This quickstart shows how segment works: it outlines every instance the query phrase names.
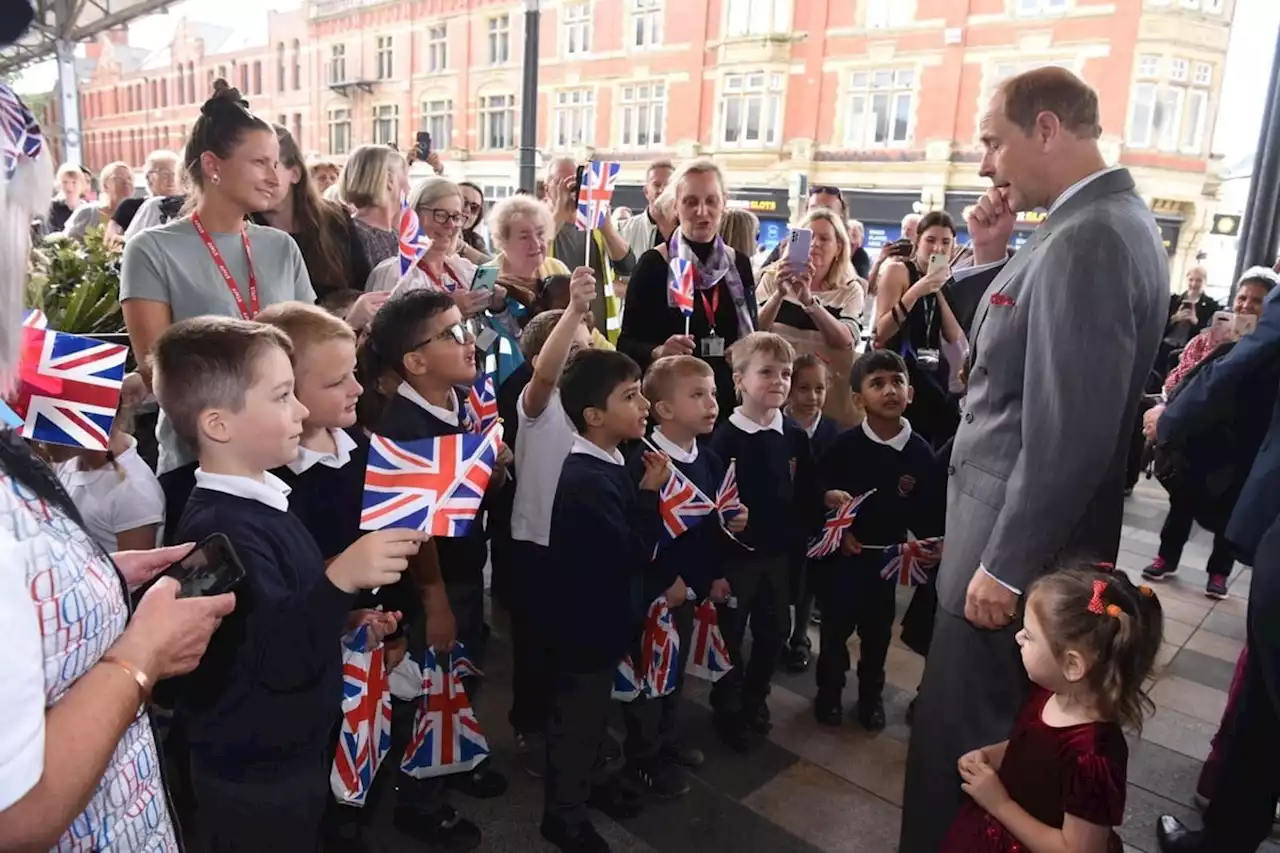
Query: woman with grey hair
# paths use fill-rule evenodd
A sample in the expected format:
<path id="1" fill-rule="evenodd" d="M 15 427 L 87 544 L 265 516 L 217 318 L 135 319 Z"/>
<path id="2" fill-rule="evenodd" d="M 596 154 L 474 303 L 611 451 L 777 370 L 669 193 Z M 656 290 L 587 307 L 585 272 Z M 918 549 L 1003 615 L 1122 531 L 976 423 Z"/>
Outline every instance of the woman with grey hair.
<path id="1" fill-rule="evenodd" d="M 187 553 L 191 546 L 107 554 L 94 543 L 71 499 L 14 428 L 0 429 L 0 551 L 6 562 L 0 576 L 0 671 L 5 681 L 6 717 L 0 740 L 0 850 L 86 849 L 110 853 L 180 850 L 147 701 L 156 682 L 195 669 L 221 619 L 235 608 L 234 595 L 178 599 L 178 583 L 165 577 L 154 583 L 131 609 L 129 595 Z M 28 118 L 27 142 L 10 175 L 0 169 L 0 397 L 10 392 L 17 372 L 26 260 L 30 249 L 29 223 L 50 192 L 50 167 L 44 154 L 30 143 L 39 130 L 15 93 L 0 84 L 0 106 Z"/>
<path id="2" fill-rule="evenodd" d="M 120 205 L 131 197 L 134 191 L 132 170 L 124 161 L 116 161 L 103 168 L 99 177 L 99 183 L 102 191 L 98 201 L 82 204 L 73 211 L 62 233 L 67 237 L 79 241 L 83 241 L 87 230 L 92 227 L 101 227 L 106 229 Z"/>
<path id="3" fill-rule="evenodd" d="M 548 246 L 554 230 L 554 220 L 548 207 L 528 196 L 511 196 L 498 202 L 490 212 L 487 225 L 494 244 L 499 253 L 492 263 L 496 264 L 499 270 L 498 282 L 526 308 L 531 307 L 540 293 L 542 280 L 554 275 L 570 275 L 570 269 L 560 260 L 548 257 Z"/>
<path id="4" fill-rule="evenodd" d="M 369 263 L 374 266 L 387 259 L 398 257 L 398 223 L 401 199 L 409 194 L 408 166 L 402 154 L 384 145 L 363 145 L 354 150 L 348 158 L 337 183 L 339 198 L 354 209 L 353 218 L 359 240 Z"/>

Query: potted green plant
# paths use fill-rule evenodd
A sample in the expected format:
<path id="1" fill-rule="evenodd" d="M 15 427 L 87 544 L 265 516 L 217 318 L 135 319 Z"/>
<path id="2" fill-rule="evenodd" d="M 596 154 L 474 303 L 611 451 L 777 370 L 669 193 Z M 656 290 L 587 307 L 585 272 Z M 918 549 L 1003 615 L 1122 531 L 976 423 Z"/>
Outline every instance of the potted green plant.
<path id="1" fill-rule="evenodd" d="M 63 332 L 113 340 L 123 337 L 124 325 L 119 299 L 120 252 L 106 242 L 102 226 L 87 229 L 83 243 L 64 237 L 48 238 L 32 250 L 25 300 L 26 307 L 44 312 L 50 328 Z"/>

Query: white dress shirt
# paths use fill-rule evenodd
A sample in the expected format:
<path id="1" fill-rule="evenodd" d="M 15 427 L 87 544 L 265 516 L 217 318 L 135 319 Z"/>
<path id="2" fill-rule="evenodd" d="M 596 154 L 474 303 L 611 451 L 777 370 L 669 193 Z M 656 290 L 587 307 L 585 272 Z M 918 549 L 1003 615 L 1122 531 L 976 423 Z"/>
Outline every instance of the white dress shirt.
<path id="1" fill-rule="evenodd" d="M 738 406 L 729 417 L 729 422 L 739 429 L 748 434 L 753 434 L 765 430 L 771 430 L 780 434 L 784 434 L 783 423 L 783 415 L 781 409 L 775 410 L 770 423 L 763 425 L 756 422 L 743 413 L 743 407 Z"/>
<path id="2" fill-rule="evenodd" d="M 651 433 L 651 441 L 657 448 L 668 455 L 672 460 L 687 464 L 694 462 L 698 457 L 698 447 L 695 439 L 690 450 L 686 450 L 665 436 L 659 426 Z"/>
<path id="3" fill-rule="evenodd" d="M 201 467 L 195 471 L 196 487 L 257 501 L 271 508 L 285 513 L 288 509 L 288 499 L 291 489 L 287 484 L 269 472 L 265 472 L 261 481 L 246 476 L 218 474 L 204 471 Z"/>
<path id="4" fill-rule="evenodd" d="M 896 451 L 900 452 L 907 446 L 912 434 L 912 429 L 908 420 L 904 416 L 900 421 L 900 431 L 894 436 L 887 440 L 880 438 L 869 425 L 865 418 L 860 426 L 865 434 L 872 442 L 890 447 Z"/>
<path id="5" fill-rule="evenodd" d="M 350 461 L 352 451 L 356 449 L 357 444 L 345 430 L 330 428 L 329 431 L 334 441 L 336 448 L 335 453 L 327 453 L 314 450 L 300 445 L 297 457 L 286 466 L 295 474 L 300 475 L 316 465 L 320 464 L 333 469 L 341 469 Z"/>
<path id="6" fill-rule="evenodd" d="M 621 466 L 625 464 L 625 460 L 622 454 L 616 448 L 611 452 L 606 451 L 580 435 L 575 434 L 571 453 L 588 455 Z"/>
<path id="7" fill-rule="evenodd" d="M 460 415 L 458 399 L 456 394 L 450 393 L 451 408 L 442 408 L 429 402 L 406 382 L 401 382 L 397 389 L 397 394 L 408 399 L 438 419 L 452 426 L 458 426 L 460 422 Z"/>

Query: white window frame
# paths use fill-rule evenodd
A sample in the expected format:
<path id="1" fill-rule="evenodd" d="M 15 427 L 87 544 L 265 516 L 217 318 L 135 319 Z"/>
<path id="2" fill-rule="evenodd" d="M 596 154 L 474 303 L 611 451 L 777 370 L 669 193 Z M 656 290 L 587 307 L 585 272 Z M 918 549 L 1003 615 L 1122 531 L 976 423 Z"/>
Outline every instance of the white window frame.
<path id="1" fill-rule="evenodd" d="M 1169 79 L 1174 82 L 1180 83 L 1184 83 L 1188 82 L 1190 73 L 1190 63 L 1186 58 L 1176 57 L 1171 60 L 1170 65 Z"/>
<path id="2" fill-rule="evenodd" d="M 1162 152 L 1171 153 L 1177 152 L 1181 136 L 1183 113 L 1186 95 L 1186 89 L 1182 87 L 1162 87 L 1157 94 L 1156 104 L 1163 109 L 1172 111 L 1172 119 L 1166 116 L 1158 128 L 1154 127 L 1155 121 L 1153 116 L 1153 131 L 1156 135 L 1155 147 Z"/>
<path id="3" fill-rule="evenodd" d="M 1153 54 L 1143 54 L 1138 56 L 1136 66 L 1136 73 L 1138 77 L 1146 79 L 1155 78 L 1159 76 L 1160 64 L 1160 56 Z"/>
<path id="4" fill-rule="evenodd" d="M 343 156 L 349 154 L 352 149 L 352 134 L 351 111 L 350 107 L 334 107 L 327 110 L 328 151 L 331 156 Z M 335 134 L 340 129 L 344 130 L 342 144 L 336 144 Z"/>
<path id="5" fill-rule="evenodd" d="M 664 80 L 639 83 L 629 83 L 619 86 L 618 98 L 619 106 L 619 147 L 625 149 L 645 149 L 662 146 L 666 140 L 667 86 Z"/>
<path id="6" fill-rule="evenodd" d="M 479 126 L 480 136 L 477 147 L 481 150 L 509 150 L 515 147 L 514 96 L 509 94 L 491 94 L 479 96 Z M 494 133 L 494 119 L 501 119 L 505 135 L 501 140 L 506 145 L 489 145 Z M 503 104 L 494 104 L 495 99 L 503 99 Z"/>
<path id="7" fill-rule="evenodd" d="M 1204 5 L 1203 12 L 1210 14 L 1222 14 L 1224 10 L 1225 6 L 1224 0 L 1204 0 Z"/>
<path id="8" fill-rule="evenodd" d="M 1180 5 L 1183 9 L 1199 11 L 1201 7 L 1201 3 L 1200 0 L 1181 0 Z"/>
<path id="9" fill-rule="evenodd" d="M 488 17 L 487 29 L 488 61 L 489 66 L 507 64 L 510 60 L 510 14 Z"/>
<path id="10" fill-rule="evenodd" d="M 550 147 L 559 150 L 569 149 L 578 146 L 594 146 L 596 118 L 596 105 L 595 90 L 590 88 L 561 89 L 555 93 L 552 113 Z"/>
<path id="11" fill-rule="evenodd" d="M 394 75 L 394 36 L 377 36 L 375 53 L 376 67 L 376 80 L 391 80 Z"/>
<path id="12" fill-rule="evenodd" d="M 452 147 L 453 121 L 454 112 L 452 99 L 445 97 L 439 98 L 428 98 L 423 101 L 421 108 L 420 126 L 423 131 L 430 133 L 433 150 L 444 150 Z"/>
<path id="13" fill-rule="evenodd" d="M 1134 86 L 1130 96 L 1127 142 L 1130 147 L 1138 149 L 1145 149 L 1153 147 L 1154 125 L 1154 118 L 1159 87 L 1154 82 L 1138 82 Z M 1149 102 L 1146 108 L 1148 113 L 1144 119 L 1140 121 L 1136 111 L 1140 102 L 1139 93 L 1149 94 Z"/>
<path id="14" fill-rule="evenodd" d="M 398 104 L 377 104 L 372 106 L 372 144 L 399 144 L 399 133 L 400 109 Z"/>
<path id="15" fill-rule="evenodd" d="M 790 0 L 726 0 L 724 34 L 730 38 L 738 38 L 788 33 L 789 29 Z"/>
<path id="16" fill-rule="evenodd" d="M 590 53 L 593 34 L 593 9 L 591 0 L 576 0 L 576 2 L 566 3 L 560 7 L 561 35 L 561 45 L 565 56 L 583 56 Z"/>
<path id="17" fill-rule="evenodd" d="M 663 32 L 664 0 L 628 0 L 631 18 L 630 45 L 633 49 L 642 50 L 651 49 L 661 46 L 663 42 Z"/>
<path id="18" fill-rule="evenodd" d="M 913 139 L 919 75 L 918 70 L 912 66 L 894 68 L 878 68 L 855 71 L 851 73 L 844 101 L 845 119 L 844 146 L 856 150 L 874 150 L 906 147 Z M 905 103 L 906 121 L 899 139 L 897 120 Z M 882 113 L 877 107 L 877 101 L 883 109 L 883 123 L 879 120 Z"/>
<path id="19" fill-rule="evenodd" d="M 327 64 L 327 71 L 330 84 L 338 84 L 347 82 L 346 67 L 345 43 L 330 44 L 330 55 Z M 336 73 L 340 68 L 342 72 L 340 76 Z"/>
<path id="20" fill-rule="evenodd" d="M 1020 17 L 1031 17 L 1053 15 L 1065 13 L 1070 4 L 1070 0 L 1013 0 L 1015 14 Z"/>
<path id="21" fill-rule="evenodd" d="M 782 101 L 785 91 L 785 76 L 781 71 L 760 71 L 727 73 L 721 78 L 718 141 L 724 148 L 766 148 L 778 145 L 781 141 L 783 118 Z M 757 139 L 749 138 L 754 99 L 757 121 Z M 733 104 L 737 104 L 737 116 L 732 115 Z M 730 138 L 730 130 L 735 131 L 734 138 Z"/>
<path id="22" fill-rule="evenodd" d="M 1212 63 L 1204 62 L 1196 62 L 1194 66 L 1194 71 L 1192 79 L 1192 83 L 1197 86 L 1212 86 L 1214 74 L 1214 67 Z"/>
<path id="23" fill-rule="evenodd" d="M 427 60 L 427 72 L 439 72 L 448 69 L 448 31 L 447 24 L 439 24 L 428 27 L 425 35 Z"/>
<path id="24" fill-rule="evenodd" d="M 891 29 L 901 27 L 911 22 L 912 5 L 907 0 L 865 0 L 865 14 L 864 27 L 868 29 Z"/>
<path id="25" fill-rule="evenodd" d="M 1183 126 L 1180 130 L 1178 141 L 1179 151 L 1184 154 L 1195 155 L 1203 155 L 1205 130 L 1209 105 L 1209 91 L 1199 88 L 1187 89 L 1183 103 L 1181 119 Z M 1191 107 L 1192 103 L 1198 103 L 1198 108 L 1193 115 Z"/>

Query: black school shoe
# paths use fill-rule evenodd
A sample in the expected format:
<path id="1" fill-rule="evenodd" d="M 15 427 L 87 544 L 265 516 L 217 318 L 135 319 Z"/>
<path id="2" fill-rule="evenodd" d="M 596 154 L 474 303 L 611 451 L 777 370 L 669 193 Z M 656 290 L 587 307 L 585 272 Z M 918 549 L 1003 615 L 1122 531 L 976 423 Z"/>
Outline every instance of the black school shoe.
<path id="1" fill-rule="evenodd" d="M 619 783 L 616 777 L 610 776 L 602 784 L 592 786 L 588 801 L 588 805 L 615 820 L 629 820 L 637 817 L 643 812 L 643 801 L 640 795 Z"/>
<path id="2" fill-rule="evenodd" d="M 814 714 L 817 721 L 821 724 L 829 726 L 839 726 L 843 724 L 844 718 L 844 712 L 839 693 L 829 694 L 820 690 L 814 702 Z"/>
<path id="3" fill-rule="evenodd" d="M 466 796 L 478 799 L 488 799 L 500 796 L 507 791 L 508 784 L 505 776 L 489 767 L 490 761 L 486 760 L 469 772 L 446 776 L 446 784 L 450 789 Z"/>
<path id="4" fill-rule="evenodd" d="M 702 766 L 705 762 L 705 755 L 703 751 L 693 747 L 689 747 L 677 740 L 662 744 L 660 754 L 663 760 L 670 764 L 690 769 L 695 769 Z"/>
<path id="5" fill-rule="evenodd" d="M 805 643 L 798 643 L 788 647 L 784 655 L 784 665 L 787 672 L 792 673 L 803 673 L 809 669 L 811 662 L 811 652 Z"/>
<path id="6" fill-rule="evenodd" d="M 1216 600 L 1225 600 L 1228 596 L 1228 585 L 1227 587 L 1228 576 L 1219 574 L 1211 574 L 1205 588 L 1205 593 L 1206 597 Z"/>
<path id="7" fill-rule="evenodd" d="M 767 736 L 772 730 L 771 716 L 767 704 L 763 703 L 744 706 L 742 713 L 744 725 L 748 730 L 757 734 Z"/>
<path id="8" fill-rule="evenodd" d="M 689 793 L 690 785 L 681 772 L 671 765 L 662 760 L 660 755 L 637 760 L 628 764 L 627 774 L 634 783 L 659 799 L 674 799 Z"/>
<path id="9" fill-rule="evenodd" d="M 612 848 L 599 834 L 589 821 L 583 821 L 571 830 L 560 821 L 551 817 L 544 817 L 541 823 L 540 830 L 542 837 L 564 853 L 611 853 Z"/>
<path id="10" fill-rule="evenodd" d="M 426 814 L 407 807 L 396 807 L 392 823 L 397 830 L 423 843 L 435 851 L 445 851 L 449 853 L 465 853 L 479 847 L 481 840 L 481 832 L 475 824 L 460 816 L 452 806 L 447 805 L 436 811 Z"/>
<path id="11" fill-rule="evenodd" d="M 860 698 L 857 707 L 857 717 L 861 726 L 868 731 L 875 732 L 882 731 L 886 726 L 886 719 L 884 705 L 882 698 L 878 697 Z"/>
<path id="12" fill-rule="evenodd" d="M 729 713 L 718 712 L 713 714 L 713 725 L 719 737 L 729 748 L 738 753 L 744 754 L 750 752 L 756 745 L 758 738 L 744 723 L 742 715 Z"/>

